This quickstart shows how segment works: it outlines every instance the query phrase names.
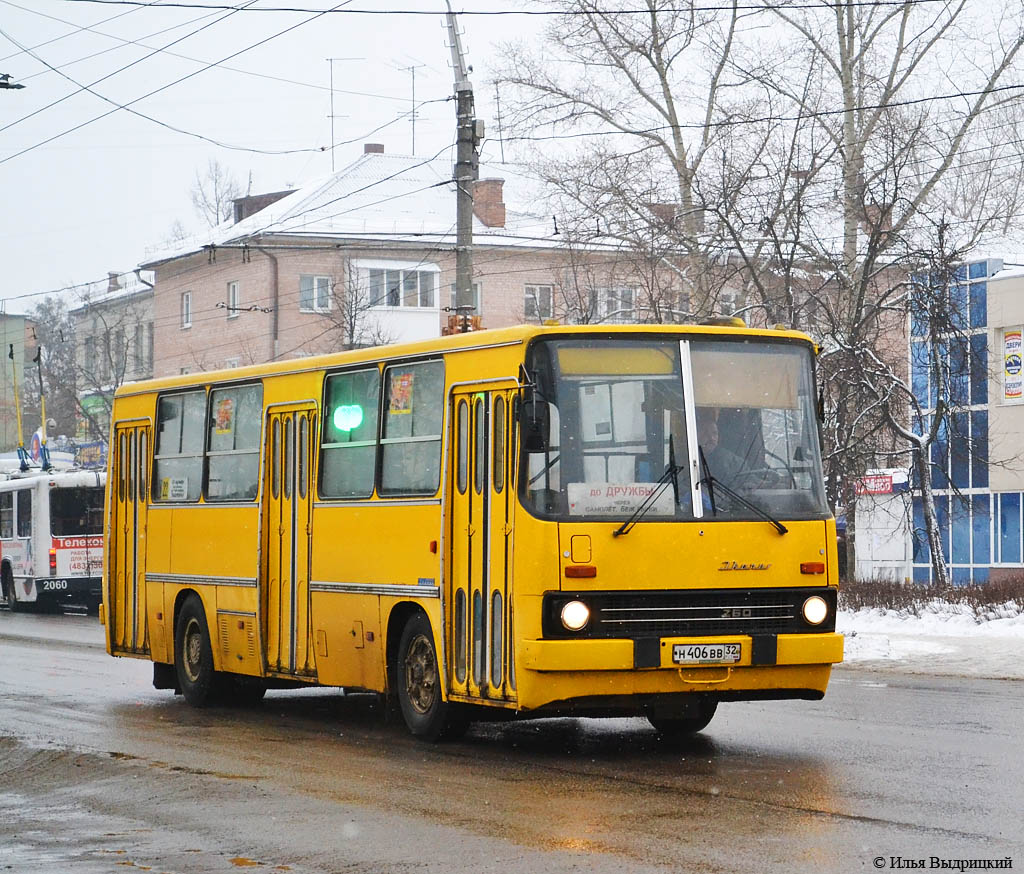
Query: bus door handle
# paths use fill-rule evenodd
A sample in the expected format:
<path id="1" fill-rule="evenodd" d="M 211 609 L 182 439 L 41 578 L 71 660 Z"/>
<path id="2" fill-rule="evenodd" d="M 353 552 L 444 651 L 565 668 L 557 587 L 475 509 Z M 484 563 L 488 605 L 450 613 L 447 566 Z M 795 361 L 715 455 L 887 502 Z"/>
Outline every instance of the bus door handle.
<path id="1" fill-rule="evenodd" d="M 467 533 L 471 538 L 475 533 L 475 529 L 472 525 L 470 525 L 465 528 Z"/>

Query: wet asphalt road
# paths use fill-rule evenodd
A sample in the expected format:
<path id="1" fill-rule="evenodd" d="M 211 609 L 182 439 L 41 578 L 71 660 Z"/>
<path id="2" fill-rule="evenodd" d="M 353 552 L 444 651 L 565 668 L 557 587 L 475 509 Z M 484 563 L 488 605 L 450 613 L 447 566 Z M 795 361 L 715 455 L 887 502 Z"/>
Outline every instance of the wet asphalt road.
<path id="1" fill-rule="evenodd" d="M 385 722 L 374 698 L 321 690 L 271 693 L 256 711 L 194 711 L 170 693 L 152 690 L 150 663 L 107 657 L 99 627 L 92 617 L 13 615 L 0 610 L 0 870 L 37 874 L 142 870 L 175 874 L 240 871 L 347 872 L 876 871 L 938 859 L 1012 860 L 1013 869 L 1024 867 L 1024 755 L 1024 683 L 923 677 L 838 668 L 825 701 L 724 704 L 706 732 L 684 746 L 661 741 L 643 720 L 550 720 L 475 727 L 460 743 L 433 747 L 414 742 L 399 724 Z"/>

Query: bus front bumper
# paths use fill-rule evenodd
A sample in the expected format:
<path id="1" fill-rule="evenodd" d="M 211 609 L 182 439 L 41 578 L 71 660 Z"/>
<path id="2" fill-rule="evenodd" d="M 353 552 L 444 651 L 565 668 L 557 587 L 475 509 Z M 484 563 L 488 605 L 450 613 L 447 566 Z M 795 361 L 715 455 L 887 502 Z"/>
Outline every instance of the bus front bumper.
<path id="1" fill-rule="evenodd" d="M 842 662 L 844 637 L 837 633 L 812 633 L 770 636 L 774 639 L 774 659 L 770 657 L 772 646 L 760 647 L 769 655 L 759 658 L 756 652 L 758 639 L 747 635 L 711 637 L 662 638 L 658 642 L 656 658 L 645 652 L 642 657 L 638 651 L 646 642 L 623 639 L 556 640 L 525 640 L 520 654 L 520 666 L 532 671 L 618 671 L 645 668 L 683 670 L 717 669 L 720 665 L 685 666 L 674 664 L 672 655 L 675 644 L 721 644 L 738 643 L 742 649 L 739 660 L 730 666 L 734 668 L 793 665 L 828 664 Z"/>
<path id="2" fill-rule="evenodd" d="M 843 635 L 835 633 L 770 635 L 771 641 L 743 635 L 717 637 L 666 638 L 643 641 L 624 639 L 560 640 L 525 640 L 518 653 L 519 705 L 527 710 L 545 707 L 555 702 L 601 699 L 611 696 L 668 695 L 683 693 L 708 693 L 722 700 L 781 698 L 821 698 L 826 690 L 832 665 L 843 660 Z M 676 644 L 740 644 L 740 660 L 729 664 L 675 664 L 672 653 Z"/>

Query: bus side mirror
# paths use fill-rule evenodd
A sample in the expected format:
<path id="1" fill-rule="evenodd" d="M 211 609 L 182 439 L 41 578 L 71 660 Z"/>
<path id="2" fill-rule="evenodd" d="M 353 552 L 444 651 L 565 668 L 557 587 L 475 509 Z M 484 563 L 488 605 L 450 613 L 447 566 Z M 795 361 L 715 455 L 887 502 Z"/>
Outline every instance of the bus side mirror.
<path id="1" fill-rule="evenodd" d="M 525 450 L 531 453 L 542 452 L 548 450 L 550 437 L 550 414 L 548 404 L 533 397 L 525 401 L 521 407 L 521 437 Z"/>

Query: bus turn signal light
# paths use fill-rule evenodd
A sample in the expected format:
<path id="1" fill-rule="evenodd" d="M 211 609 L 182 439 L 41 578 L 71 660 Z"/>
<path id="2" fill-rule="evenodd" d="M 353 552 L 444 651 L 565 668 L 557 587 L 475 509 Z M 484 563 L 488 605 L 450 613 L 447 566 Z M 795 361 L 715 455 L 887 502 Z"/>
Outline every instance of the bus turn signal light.
<path id="1" fill-rule="evenodd" d="M 590 565 L 570 565 L 565 568 L 565 576 L 568 578 L 591 578 L 596 577 L 597 571 L 596 566 Z"/>
<path id="2" fill-rule="evenodd" d="M 825 574 L 825 564 L 822 562 L 805 562 L 800 564 L 800 570 L 802 574 Z"/>

